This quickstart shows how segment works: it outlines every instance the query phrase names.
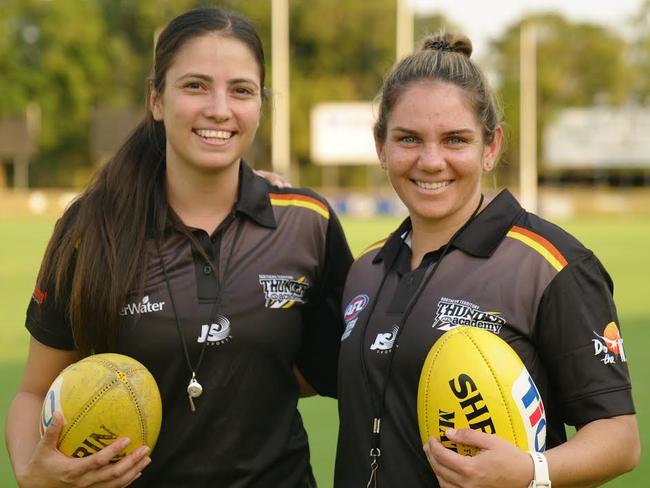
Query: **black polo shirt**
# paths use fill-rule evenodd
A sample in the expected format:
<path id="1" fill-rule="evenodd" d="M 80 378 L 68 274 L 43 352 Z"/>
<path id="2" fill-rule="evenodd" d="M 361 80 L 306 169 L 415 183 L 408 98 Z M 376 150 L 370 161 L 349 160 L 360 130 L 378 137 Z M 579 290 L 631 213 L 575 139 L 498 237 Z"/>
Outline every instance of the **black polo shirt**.
<path id="1" fill-rule="evenodd" d="M 445 331 L 461 325 L 480 327 L 492 331 L 511 345 L 523 361 L 539 389 L 546 411 L 546 449 L 566 441 L 564 424 L 581 425 L 597 419 L 634 413 L 628 370 L 622 340 L 618 334 L 618 320 L 612 296 L 612 280 L 593 253 L 560 228 L 522 209 L 508 191 L 501 192 L 460 234 L 441 261 L 441 249 L 426 255 L 420 268 L 410 271 L 410 247 L 404 241 L 411 228 L 408 219 L 385 241 L 373 245 L 355 261 L 349 273 L 342 303 L 346 329 L 342 337 L 339 368 L 339 401 L 340 427 L 335 478 L 336 488 L 365 486 L 368 481 L 373 420 L 392 356 L 392 364 L 381 422 L 379 488 L 439 486 L 424 454 L 417 424 L 417 391 L 421 367 L 430 348 Z M 440 259 L 439 265 L 429 282 L 422 283 L 426 270 Z M 424 287 L 414 304 L 408 304 L 421 283 Z"/>
<path id="2" fill-rule="evenodd" d="M 174 313 L 155 243 L 148 242 L 148 263 L 143 294 L 131 296 L 120 312 L 125 318 L 116 352 L 132 356 L 144 364 L 158 381 L 163 403 L 162 429 L 149 466 L 132 486 L 181 487 L 306 487 L 315 485 L 309 462 L 308 442 L 297 407 L 299 391 L 292 369 L 296 364 L 308 381 L 323 395 L 335 396 L 338 351 L 343 325 L 338 313 L 345 276 L 352 259 L 338 220 L 325 200 L 309 190 L 275 188 L 241 164 L 239 198 L 233 212 L 211 236 L 199 229 L 189 229 L 210 261 L 206 260 L 181 229 L 169 225 L 161 249 L 192 365 L 196 365 L 204 344 L 206 349 L 196 377 L 203 387 L 203 395 L 195 400 L 197 410 L 191 413 L 186 388 L 191 377 L 177 330 Z M 49 300 L 32 300 L 27 313 L 27 328 L 38 341 L 53 347 L 65 349 L 75 348 L 64 312 L 53 309 Z M 212 321 L 215 297 L 221 288 L 222 303 Z"/>

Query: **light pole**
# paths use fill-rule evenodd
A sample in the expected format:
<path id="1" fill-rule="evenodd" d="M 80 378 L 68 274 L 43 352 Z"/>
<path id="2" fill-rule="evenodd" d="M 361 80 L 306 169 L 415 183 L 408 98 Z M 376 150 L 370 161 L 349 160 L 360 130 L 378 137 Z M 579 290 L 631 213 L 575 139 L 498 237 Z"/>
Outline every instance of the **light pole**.
<path id="1" fill-rule="evenodd" d="M 297 184 L 297 175 L 290 175 L 290 93 L 289 70 L 289 0 L 272 0 L 272 100 L 273 104 L 272 117 L 272 170 L 291 179 Z"/>
<path id="2" fill-rule="evenodd" d="M 411 4 L 411 0 L 396 0 L 397 4 L 396 7 L 396 60 L 399 60 L 407 55 L 412 53 L 413 49 L 414 25 L 414 17 L 413 8 Z"/>
<path id="3" fill-rule="evenodd" d="M 519 180 L 519 196 L 522 206 L 530 212 L 536 213 L 538 204 L 537 163 L 537 100 L 536 59 L 536 30 L 533 21 L 524 21 L 521 26 L 520 39 L 520 157 Z"/>

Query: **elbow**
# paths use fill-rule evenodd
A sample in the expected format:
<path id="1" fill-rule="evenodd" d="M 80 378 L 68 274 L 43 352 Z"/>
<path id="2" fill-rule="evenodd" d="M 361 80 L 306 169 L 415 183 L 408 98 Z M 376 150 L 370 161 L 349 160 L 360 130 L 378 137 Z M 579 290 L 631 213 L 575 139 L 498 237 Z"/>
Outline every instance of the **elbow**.
<path id="1" fill-rule="evenodd" d="M 621 445 L 625 447 L 620 451 L 622 454 L 619 459 L 619 475 L 630 471 L 637 467 L 640 461 L 641 453 L 641 443 L 638 428 L 636 428 L 636 421 L 634 426 L 630 426 L 629 432 L 622 441 Z"/>
<path id="2" fill-rule="evenodd" d="M 640 461 L 641 451 L 641 447 L 640 440 L 639 436 L 637 432 L 629 446 L 628 454 L 625 458 L 623 467 L 623 472 L 628 472 L 632 470 L 637 467 Z"/>

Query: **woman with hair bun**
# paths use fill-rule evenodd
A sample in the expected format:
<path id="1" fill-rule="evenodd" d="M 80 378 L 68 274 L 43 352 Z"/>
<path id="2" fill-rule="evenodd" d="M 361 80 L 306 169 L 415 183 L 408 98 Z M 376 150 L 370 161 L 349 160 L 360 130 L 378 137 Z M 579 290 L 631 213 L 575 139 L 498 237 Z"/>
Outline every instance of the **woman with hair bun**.
<path id="1" fill-rule="evenodd" d="M 345 275 L 352 259 L 340 225 L 327 200 L 308 190 L 279 188 L 258 177 L 243 160 L 256 135 L 265 94 L 265 66 L 262 44 L 252 25 L 240 15 L 217 8 L 200 8 L 178 15 L 162 32 L 157 40 L 146 118 L 57 223 L 44 258 L 26 322 L 31 338 L 24 377 L 9 412 L 6 432 L 8 449 L 19 487 L 137 487 L 314 487 L 308 441 L 297 406 L 299 394 L 336 395 L 336 367 L 342 324 L 338 312 Z M 62 369 L 86 355 L 112 351 L 136 358 L 150 370 L 159 385 L 163 407 L 162 427 L 153 454 L 144 445 L 111 464 L 130 440 L 122 438 L 83 459 L 65 457 L 56 447 L 63 421 L 59 414 L 41 439 L 38 430 L 40 409 L 51 382 Z"/>
<path id="2" fill-rule="evenodd" d="M 490 200 L 481 194 L 481 177 L 494 169 L 502 149 L 503 133 L 499 108 L 481 70 L 471 61 L 472 43 L 464 36 L 444 34 L 425 39 L 422 49 L 398 62 L 384 81 L 374 133 L 377 154 L 397 195 L 408 209 L 409 216 L 388 238 L 369 247 L 353 264 L 347 278 L 342 307 L 346 323 L 339 359 L 339 401 L 340 427 L 335 477 L 336 488 L 381 487 L 482 487 L 569 486 L 595 486 L 633 468 L 639 461 L 640 446 L 628 370 L 612 294 L 613 282 L 595 255 L 562 229 L 523 209 L 506 189 Z M 540 455 L 530 454 L 495 436 L 478 431 L 453 429 L 446 430 L 447 444 L 463 444 L 479 448 L 475 457 L 462 456 L 432 438 L 423 448 L 419 434 L 416 401 L 420 372 L 428 351 L 444 332 L 459 325 L 452 317 L 465 313 L 470 326 L 488 328 L 510 344 L 521 358 L 538 387 L 546 412 L 546 452 Z M 490 328 L 480 321 L 481 311 L 499 315 L 501 327 Z M 605 347 L 606 329 L 617 338 L 615 347 Z M 577 433 L 567 441 L 564 424 L 576 426 Z M 604 345 L 594 353 L 594 341 Z"/>

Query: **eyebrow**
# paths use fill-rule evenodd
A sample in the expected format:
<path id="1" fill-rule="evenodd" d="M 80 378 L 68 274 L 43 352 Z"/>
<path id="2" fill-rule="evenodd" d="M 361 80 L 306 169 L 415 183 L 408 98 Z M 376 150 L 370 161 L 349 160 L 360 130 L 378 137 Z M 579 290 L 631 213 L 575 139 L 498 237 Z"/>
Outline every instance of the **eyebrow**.
<path id="1" fill-rule="evenodd" d="M 198 73 L 194 73 L 190 72 L 183 75 L 178 78 L 175 82 L 179 82 L 187 78 L 197 78 L 209 82 L 213 81 L 212 77 L 204 74 Z M 257 88 L 258 84 L 255 80 L 247 78 L 236 78 L 228 80 L 229 85 L 230 84 L 245 83 L 249 83 L 255 85 Z"/>
<path id="2" fill-rule="evenodd" d="M 455 129 L 444 133 L 445 136 L 461 135 L 468 134 L 472 134 L 475 132 L 471 129 L 467 128 L 461 129 Z M 398 126 L 391 129 L 391 132 L 399 132 L 413 135 L 417 135 L 419 132 L 415 130 L 403 127 Z"/>

